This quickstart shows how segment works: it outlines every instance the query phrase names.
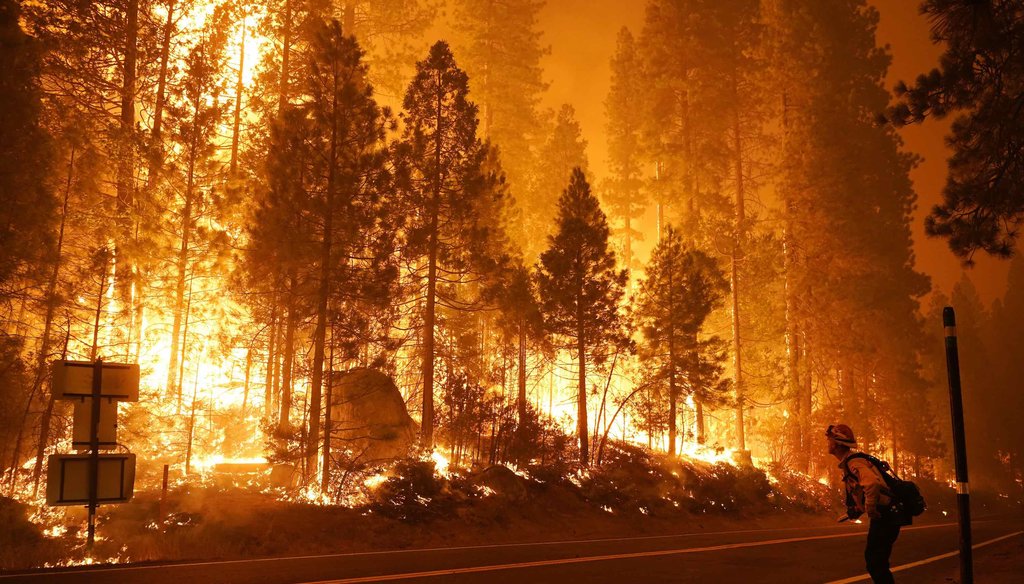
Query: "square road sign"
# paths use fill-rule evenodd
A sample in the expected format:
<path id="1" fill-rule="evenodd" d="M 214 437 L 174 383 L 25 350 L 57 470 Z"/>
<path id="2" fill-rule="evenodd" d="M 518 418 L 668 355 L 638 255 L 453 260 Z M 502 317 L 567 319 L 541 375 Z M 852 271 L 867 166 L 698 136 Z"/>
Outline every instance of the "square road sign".
<path id="1" fill-rule="evenodd" d="M 91 397 L 94 366 L 93 362 L 69 361 L 53 361 L 52 366 L 52 386 L 55 399 Z M 104 363 L 102 367 L 101 396 L 122 401 L 138 401 L 139 395 L 140 369 L 138 364 Z"/>
<path id="2" fill-rule="evenodd" d="M 85 505 L 89 503 L 89 454 L 68 455 L 56 454 L 48 457 L 47 496 L 47 504 L 53 506 Z M 135 454 L 99 454 L 98 475 L 97 502 L 103 504 L 126 502 L 132 498 L 135 472 Z"/>

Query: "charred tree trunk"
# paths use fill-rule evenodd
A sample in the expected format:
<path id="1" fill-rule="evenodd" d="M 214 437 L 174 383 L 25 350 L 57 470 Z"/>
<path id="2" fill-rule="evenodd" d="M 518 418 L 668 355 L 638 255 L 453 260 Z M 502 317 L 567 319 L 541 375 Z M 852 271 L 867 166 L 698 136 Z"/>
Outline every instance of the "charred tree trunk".
<path id="1" fill-rule="evenodd" d="M 247 349 L 244 376 L 243 395 L 241 410 L 241 412 L 244 419 L 247 409 L 250 390 L 251 371 L 253 359 L 251 346 Z"/>
<path id="2" fill-rule="evenodd" d="M 333 223 L 338 141 L 337 130 L 338 117 L 343 114 L 337 110 L 337 97 L 339 82 L 339 72 L 335 69 L 332 79 L 334 84 L 332 96 L 331 129 L 328 163 L 328 171 L 325 206 L 323 216 L 323 229 L 320 258 L 320 274 L 314 335 L 314 354 L 311 375 L 311 388 L 309 402 L 309 421 L 306 451 L 307 466 L 311 478 L 315 472 L 318 458 L 318 450 L 320 442 L 320 421 L 327 320 L 328 302 L 331 290 L 333 233 Z"/>
<path id="3" fill-rule="evenodd" d="M 268 334 L 268 349 L 265 378 L 264 401 L 264 417 L 268 420 L 272 419 L 273 415 L 273 407 L 276 384 L 275 373 L 276 375 L 276 365 L 278 356 L 276 350 L 276 342 L 279 331 L 277 312 L 277 308 L 276 295 L 271 297 L 271 310 Z"/>
<path id="4" fill-rule="evenodd" d="M 669 418 L 668 422 L 669 440 L 668 453 L 671 457 L 676 455 L 677 425 L 677 402 L 678 398 L 675 371 L 676 373 L 675 331 L 673 319 L 674 315 L 674 288 L 672 271 L 671 268 L 668 272 L 668 287 L 669 305 L 667 311 L 669 318 L 668 334 L 669 356 Z"/>
<path id="5" fill-rule="evenodd" d="M 282 370 L 281 376 L 282 382 L 280 410 L 278 424 L 279 431 L 284 433 L 290 430 L 290 416 L 293 403 L 292 392 L 292 378 L 295 347 L 295 336 L 298 320 L 298 307 L 297 307 L 295 274 L 290 272 L 289 278 L 288 303 L 285 330 Z"/>
<path id="6" fill-rule="evenodd" d="M 439 248 L 439 217 L 441 201 L 441 191 L 442 121 L 443 109 L 442 96 L 438 95 L 436 101 L 436 124 L 434 129 L 435 149 L 434 155 L 435 159 L 434 175 L 432 179 L 432 198 L 430 211 L 430 228 L 428 238 L 428 266 L 426 301 L 424 321 L 424 340 L 422 370 L 423 383 L 421 437 L 422 447 L 429 449 L 433 448 L 434 405 L 433 401 L 436 303 L 437 267 Z"/>
<path id="7" fill-rule="evenodd" d="M 577 299 L 577 332 L 576 330 L 578 361 L 578 390 L 577 400 L 578 410 L 577 429 L 580 451 L 580 461 L 582 466 L 587 467 L 590 461 L 587 404 L 586 369 L 586 341 L 584 325 L 584 320 L 582 283 L 578 286 Z"/>
<path id="8" fill-rule="evenodd" d="M 697 429 L 697 443 L 703 446 L 706 442 L 706 431 L 703 404 L 701 400 L 696 399 L 694 400 L 695 406 L 695 418 Z"/>
<path id="9" fill-rule="evenodd" d="M 740 287 L 739 268 L 738 263 L 742 257 L 742 244 L 745 226 L 743 159 L 740 113 L 738 107 L 734 107 L 733 127 L 734 139 L 734 168 L 736 185 L 734 242 L 732 247 L 730 276 L 731 288 L 734 365 L 734 379 L 736 395 L 736 430 L 738 451 L 746 451 L 744 415 L 745 401 L 745 391 L 742 368 L 742 349 L 739 293 Z M 732 80 L 734 99 L 738 98 L 737 81 L 734 75 Z"/>
<path id="10" fill-rule="evenodd" d="M 519 325 L 517 371 L 517 410 L 519 423 L 521 428 L 526 418 L 527 412 L 526 370 L 526 341 L 525 322 L 521 319 Z"/>
<path id="11" fill-rule="evenodd" d="M 119 141 L 117 148 L 116 201 L 118 227 L 114 253 L 123 273 L 128 276 L 123 280 L 127 283 L 118 294 L 130 308 L 129 315 L 134 315 L 136 311 L 135 303 L 140 300 L 130 291 L 137 288 L 140 283 L 134 258 L 127 252 L 126 242 L 135 238 L 136 224 L 134 170 L 135 99 L 139 4 L 138 0 L 128 0 L 125 10 L 125 38 L 122 82 L 120 90 Z M 134 323 L 129 322 L 129 331 Z"/>
<path id="12" fill-rule="evenodd" d="M 332 322 L 331 331 L 331 348 L 328 360 L 328 373 L 324 393 L 324 430 L 323 434 L 322 459 L 321 493 L 326 495 L 330 486 L 331 456 L 332 424 L 333 394 L 333 382 L 335 367 L 335 353 L 334 348 L 335 326 Z"/>
<path id="13" fill-rule="evenodd" d="M 184 207 L 182 213 L 182 232 L 180 245 L 176 261 L 175 301 L 173 315 L 170 362 L 168 373 L 167 386 L 167 395 L 177 395 L 180 402 L 180 388 L 177 383 L 175 372 L 178 362 L 178 356 L 185 299 L 185 289 L 188 267 L 188 259 L 192 225 L 192 213 L 195 190 L 195 170 L 198 154 L 198 146 L 194 131 L 193 137 L 189 147 L 187 176 L 186 181 Z"/>

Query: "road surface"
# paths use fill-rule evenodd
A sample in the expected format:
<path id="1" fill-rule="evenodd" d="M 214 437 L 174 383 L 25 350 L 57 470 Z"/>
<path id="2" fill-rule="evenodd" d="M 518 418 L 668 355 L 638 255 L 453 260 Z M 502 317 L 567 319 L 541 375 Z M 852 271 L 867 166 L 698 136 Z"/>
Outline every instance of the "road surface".
<path id="1" fill-rule="evenodd" d="M 54 569 L 0 575 L 0 584 L 104 584 L 144 582 L 148 584 L 252 583 L 271 584 L 347 584 L 379 582 L 516 584 L 553 582 L 622 583 L 699 582 L 703 584 L 734 582 L 753 583 L 764 582 L 839 584 L 867 581 L 862 556 L 866 526 L 844 524 L 826 527 L 745 530 L 627 538 L 481 546 L 211 562 L 192 562 Z M 957 528 L 953 522 L 906 527 L 896 545 L 893 561 L 899 583 L 942 582 L 956 571 Z M 1016 518 L 975 521 L 973 528 L 978 581 L 984 582 L 985 554 L 1003 554 L 1019 549 L 1024 535 L 1024 521 Z"/>

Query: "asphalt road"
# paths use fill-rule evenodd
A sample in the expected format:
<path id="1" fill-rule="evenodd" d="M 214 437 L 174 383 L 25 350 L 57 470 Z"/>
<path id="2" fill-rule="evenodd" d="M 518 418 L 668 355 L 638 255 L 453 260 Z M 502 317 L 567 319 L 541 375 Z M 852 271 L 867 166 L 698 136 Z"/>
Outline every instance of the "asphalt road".
<path id="1" fill-rule="evenodd" d="M 552 582 L 621 583 L 699 582 L 703 583 L 764 582 L 835 584 L 868 580 L 863 568 L 862 552 L 866 526 L 846 524 L 828 527 L 750 530 L 648 537 L 430 549 L 230 561 L 151 564 L 48 570 L 0 575 L 0 584 L 72 584 L 145 583 L 149 584 L 252 583 L 270 584 L 383 582 L 512 584 Z M 942 582 L 956 571 L 957 528 L 953 522 L 905 527 L 892 558 L 899 582 Z M 984 582 L 985 555 L 996 553 L 1024 538 L 1024 520 L 995 519 L 975 522 L 973 527 L 978 581 Z"/>

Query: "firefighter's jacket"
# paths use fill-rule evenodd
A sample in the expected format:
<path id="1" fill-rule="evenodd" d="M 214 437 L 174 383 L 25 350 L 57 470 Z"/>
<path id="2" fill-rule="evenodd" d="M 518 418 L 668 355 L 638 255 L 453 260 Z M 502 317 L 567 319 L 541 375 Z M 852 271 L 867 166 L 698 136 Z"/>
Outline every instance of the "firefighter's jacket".
<path id="1" fill-rule="evenodd" d="M 870 514 L 871 510 L 876 510 L 880 513 L 889 508 L 892 502 L 892 494 L 879 470 L 868 460 L 862 457 L 851 457 L 855 452 L 850 452 L 839 465 L 844 474 L 843 478 L 846 489 L 846 502 L 850 517 L 855 518 L 866 512 Z"/>

